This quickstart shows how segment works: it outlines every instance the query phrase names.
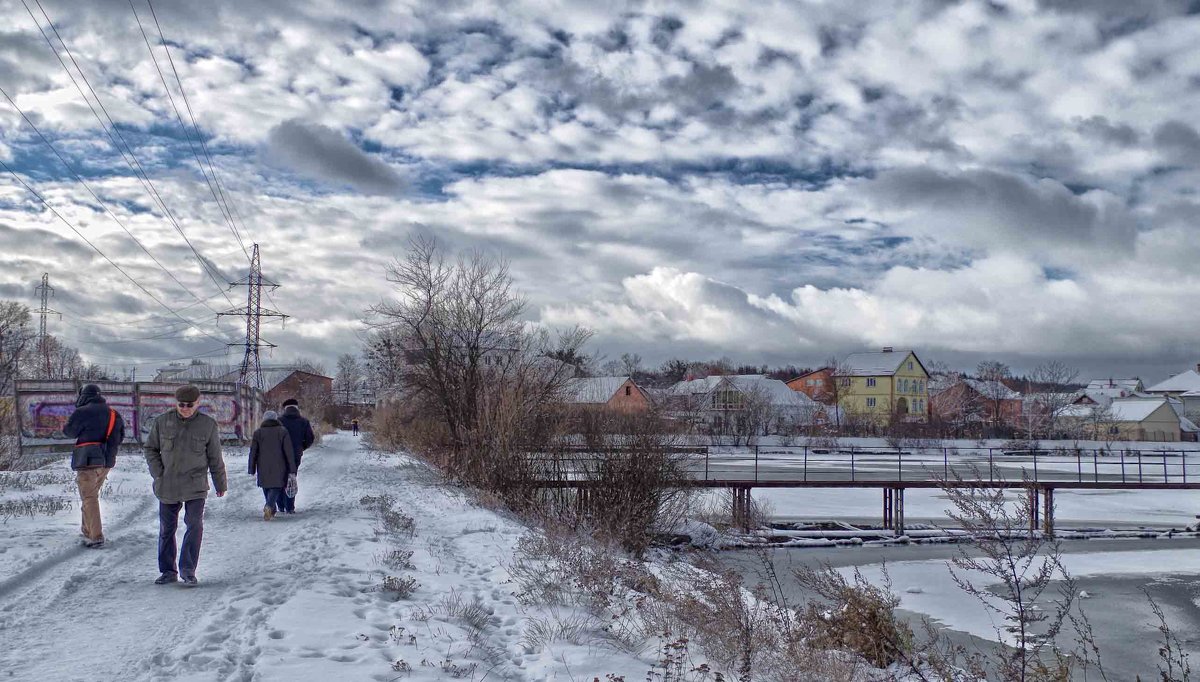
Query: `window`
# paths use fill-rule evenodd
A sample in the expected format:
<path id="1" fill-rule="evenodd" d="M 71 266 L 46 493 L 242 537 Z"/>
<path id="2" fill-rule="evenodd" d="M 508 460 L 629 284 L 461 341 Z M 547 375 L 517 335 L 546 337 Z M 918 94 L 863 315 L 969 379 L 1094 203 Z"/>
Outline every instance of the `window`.
<path id="1" fill-rule="evenodd" d="M 868 378 L 866 381 L 866 385 L 869 387 L 873 387 L 876 386 L 876 379 L 874 378 Z"/>
<path id="2" fill-rule="evenodd" d="M 909 370 L 913 370 L 914 368 L 914 363 L 911 361 L 909 361 L 907 366 Z"/>
<path id="3" fill-rule="evenodd" d="M 840 385 L 843 387 L 850 387 L 851 383 L 851 382 L 850 378 L 842 378 L 840 381 Z"/>
<path id="4" fill-rule="evenodd" d="M 815 381 L 815 385 L 818 386 L 822 386 L 824 382 L 823 381 L 822 379 L 816 379 Z"/>
<path id="5" fill-rule="evenodd" d="M 900 382 L 899 392 L 903 393 L 908 392 L 908 383 L 909 383 L 907 379 L 902 379 Z"/>
<path id="6" fill-rule="evenodd" d="M 875 407 L 876 405 L 876 398 L 872 397 L 868 397 L 866 400 L 867 407 Z"/>
<path id="7" fill-rule="evenodd" d="M 807 379 L 806 382 L 806 386 L 814 386 L 815 384 L 813 379 Z"/>
<path id="8" fill-rule="evenodd" d="M 627 386 L 625 388 L 625 395 L 630 397 L 631 393 L 631 387 Z"/>

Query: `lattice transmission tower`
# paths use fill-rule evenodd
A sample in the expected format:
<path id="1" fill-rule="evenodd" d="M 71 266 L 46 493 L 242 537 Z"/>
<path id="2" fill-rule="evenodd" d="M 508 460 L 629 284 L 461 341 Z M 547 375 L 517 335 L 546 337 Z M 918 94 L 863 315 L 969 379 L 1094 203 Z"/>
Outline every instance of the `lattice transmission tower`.
<path id="1" fill-rule="evenodd" d="M 254 243 L 251 258 L 250 271 L 247 277 L 236 282 L 232 282 L 230 286 L 246 286 L 248 289 L 246 306 L 219 313 L 218 317 L 225 316 L 244 317 L 246 326 L 245 340 L 241 343 L 231 343 L 230 346 L 244 346 L 244 352 L 239 375 L 238 383 L 262 389 L 264 385 L 261 371 L 260 356 L 260 348 L 276 348 L 275 344 L 264 341 L 260 335 L 261 318 L 279 318 L 284 321 L 289 317 L 280 312 L 262 307 L 262 293 L 264 286 L 270 291 L 277 289 L 279 285 L 263 277 L 261 267 L 259 245 Z"/>
<path id="2" fill-rule="evenodd" d="M 49 283 L 49 273 L 44 273 L 40 284 L 35 289 L 40 298 L 40 306 L 35 312 L 40 316 L 39 329 L 37 340 L 37 351 L 42 361 L 43 378 L 51 378 L 52 371 L 47 322 L 48 315 L 59 315 L 60 319 L 62 314 L 49 308 L 49 301 L 54 295 L 54 289 Z"/>

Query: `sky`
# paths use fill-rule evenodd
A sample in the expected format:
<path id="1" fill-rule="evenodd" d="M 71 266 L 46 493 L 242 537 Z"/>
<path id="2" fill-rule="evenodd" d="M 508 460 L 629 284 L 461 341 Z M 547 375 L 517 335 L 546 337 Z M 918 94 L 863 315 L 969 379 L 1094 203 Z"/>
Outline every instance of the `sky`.
<path id="1" fill-rule="evenodd" d="M 36 304 L 33 290 L 45 271 L 56 289 L 49 326 L 93 361 L 146 372 L 174 357 L 240 358 L 221 349 L 245 331 L 215 312 L 246 305 L 244 288 L 222 294 L 220 283 L 245 277 L 249 245 L 259 243 L 265 276 L 283 285 L 264 303 L 292 316 L 285 325 L 263 323 L 264 337 L 279 346 L 264 362 L 313 357 L 332 369 L 337 355 L 360 346 L 366 309 L 392 294 L 384 272 L 413 234 L 433 235 L 450 250 L 477 249 L 508 261 L 533 323 L 594 329 L 593 350 L 610 358 L 633 351 L 652 365 L 672 357 L 815 366 L 850 352 L 894 345 L 961 369 L 995 358 L 1020 371 L 1054 359 L 1081 369 L 1083 378 L 1132 375 L 1156 381 L 1200 362 L 1195 229 L 1200 157 L 1200 5 L 1174 1 L 810 2 L 355 2 L 307 0 L 231 2 L 0 0 L 0 100 L 0 158 L 17 176 L 0 169 L 0 297 Z"/>

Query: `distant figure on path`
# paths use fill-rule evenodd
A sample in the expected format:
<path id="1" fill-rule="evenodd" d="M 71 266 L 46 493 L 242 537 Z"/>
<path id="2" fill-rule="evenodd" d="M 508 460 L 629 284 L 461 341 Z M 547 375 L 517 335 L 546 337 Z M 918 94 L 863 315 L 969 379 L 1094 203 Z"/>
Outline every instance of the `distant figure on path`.
<path id="1" fill-rule="evenodd" d="M 304 453 L 315 441 L 315 436 L 310 422 L 302 415 L 298 401 L 292 397 L 283 402 L 283 413 L 280 417 L 280 421 L 287 430 L 291 438 L 295 466 L 292 473 L 297 473 Z M 287 495 L 286 488 L 279 498 L 278 510 L 290 514 L 295 514 L 295 497 Z"/>
<path id="2" fill-rule="evenodd" d="M 249 456 L 248 473 L 252 475 L 257 474 L 257 484 L 263 491 L 265 502 L 263 509 L 263 517 L 265 521 L 271 521 L 275 517 L 277 505 L 283 504 L 281 500 L 289 475 L 296 472 L 293 444 L 288 429 L 280 422 L 278 414 L 273 411 L 267 411 L 260 427 L 253 434 Z"/>
<path id="3" fill-rule="evenodd" d="M 228 488 L 217 423 L 215 419 L 199 412 L 200 389 L 189 384 L 175 391 L 176 408 L 156 417 L 144 447 L 145 455 L 153 483 L 153 490 L 159 501 L 158 565 L 161 575 L 154 582 L 161 585 L 182 580 L 185 586 L 197 586 L 196 572 L 203 535 L 203 514 L 209 486 L 206 474 L 211 477 L 217 497 L 223 497 Z M 184 510 L 185 535 L 176 565 L 176 534 L 180 508 Z"/>
<path id="4" fill-rule="evenodd" d="M 357 418 L 353 418 L 351 423 L 352 429 L 352 433 L 355 437 L 359 435 L 359 421 Z"/>
<path id="5" fill-rule="evenodd" d="M 71 467 L 75 471 L 82 512 L 81 531 L 84 545 L 89 548 L 99 548 L 104 545 L 99 498 L 99 494 L 110 470 L 114 467 L 119 446 L 124 438 L 124 423 L 119 413 L 108 407 L 99 387 L 93 383 L 82 388 L 76 402 L 76 409 L 71 415 L 63 430 L 65 435 L 76 438 L 76 444 L 72 453 Z"/>

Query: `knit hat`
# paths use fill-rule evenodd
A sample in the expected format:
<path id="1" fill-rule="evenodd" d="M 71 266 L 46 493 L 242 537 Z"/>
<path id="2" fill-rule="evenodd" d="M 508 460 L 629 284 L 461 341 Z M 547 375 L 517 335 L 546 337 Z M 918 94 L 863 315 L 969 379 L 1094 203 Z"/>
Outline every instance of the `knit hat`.
<path id="1" fill-rule="evenodd" d="M 83 386 L 77 398 L 76 405 L 77 407 L 81 407 L 91 401 L 100 397 L 102 393 L 99 387 L 95 384 L 88 384 Z"/>
<path id="2" fill-rule="evenodd" d="M 299 406 L 298 400 L 294 398 L 289 398 L 282 402 L 282 407 L 295 406 Z"/>
<path id="3" fill-rule="evenodd" d="M 193 385 L 187 385 L 179 388 L 175 391 L 175 399 L 180 402 L 195 402 L 199 400 L 201 393 L 199 388 Z"/>
<path id="4" fill-rule="evenodd" d="M 264 413 L 264 421 L 269 420 L 278 420 L 278 413 L 272 410 L 269 410 Z"/>

